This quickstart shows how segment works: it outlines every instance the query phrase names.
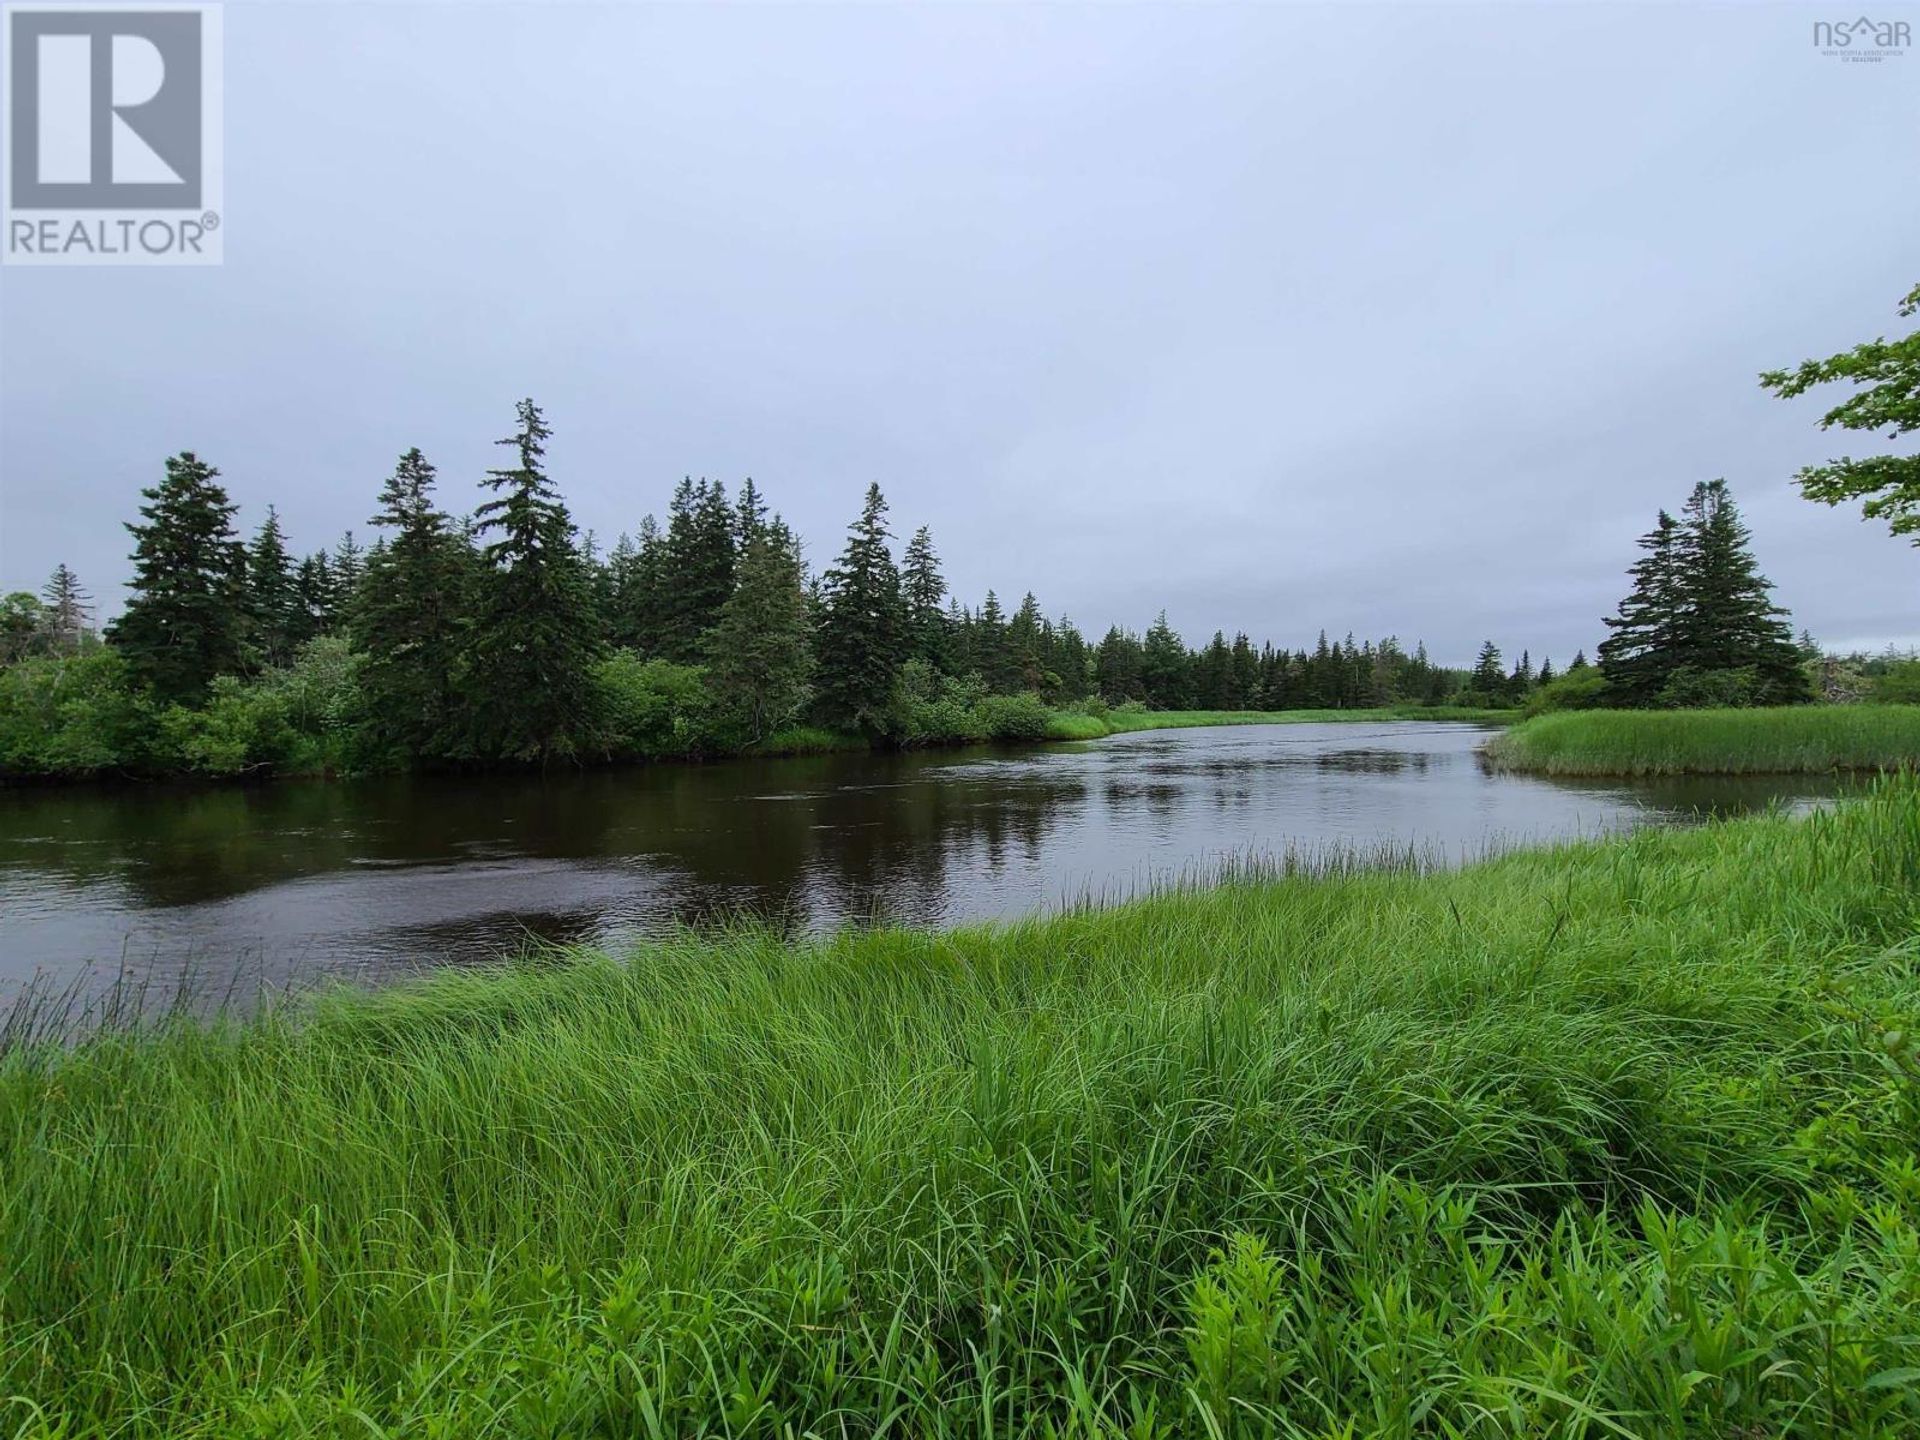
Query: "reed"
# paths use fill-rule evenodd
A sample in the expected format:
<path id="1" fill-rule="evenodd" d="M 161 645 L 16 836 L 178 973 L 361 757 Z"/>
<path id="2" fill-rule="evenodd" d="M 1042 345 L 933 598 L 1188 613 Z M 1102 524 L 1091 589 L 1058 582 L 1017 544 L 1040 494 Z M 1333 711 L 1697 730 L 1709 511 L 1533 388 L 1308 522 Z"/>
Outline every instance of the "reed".
<path id="1" fill-rule="evenodd" d="M 1920 764 L 1920 705 L 1854 705 L 1712 710 L 1640 711 L 1599 710 L 1545 714 L 1508 730 L 1488 747 L 1489 759 L 1502 768 L 1572 776 L 1713 774 L 1732 775 L 1895 770 Z"/>

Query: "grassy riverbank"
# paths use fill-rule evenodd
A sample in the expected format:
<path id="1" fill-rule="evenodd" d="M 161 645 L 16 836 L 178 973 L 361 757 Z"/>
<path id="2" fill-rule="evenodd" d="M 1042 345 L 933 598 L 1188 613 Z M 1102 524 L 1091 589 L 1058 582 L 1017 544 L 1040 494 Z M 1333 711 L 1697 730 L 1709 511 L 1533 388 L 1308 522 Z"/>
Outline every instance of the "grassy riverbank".
<path id="1" fill-rule="evenodd" d="M 1539 716 L 1508 731 L 1487 747 L 1490 758 L 1504 768 L 1567 776 L 1814 773 L 1895 769 L 1920 764 L 1920 705 L 1854 705 L 1721 710 L 1651 711 L 1592 710 Z"/>
<path id="2" fill-rule="evenodd" d="M 1886 1435 L 1920 1429 L 1920 1060 L 1920 782 L 1905 778 L 1830 813 L 1653 832 L 1424 876 L 1408 870 L 1255 880 L 1045 920 L 943 934 L 885 931 L 796 944 L 746 933 L 329 998 L 278 1018 L 0 1053 L 0 1391 L 7 1436 L 777 1436 Z"/>
<path id="3" fill-rule="evenodd" d="M 656 705 L 656 695 L 616 713 L 603 749 L 574 759 L 583 766 L 677 763 L 870 751 L 876 747 L 939 748 L 978 744 L 1092 740 L 1131 731 L 1227 725 L 1429 720 L 1509 724 L 1520 711 L 1418 706 L 1277 711 L 1150 711 L 1086 700 L 1063 708 L 1049 706 L 1036 695 L 989 695 L 972 704 L 907 707 L 905 732 L 882 740 L 814 725 L 790 725 L 755 743 L 705 734 L 702 725 L 675 710 L 697 682 L 683 677 L 683 693 Z M 7 688 L 0 685 L 0 787 L 185 780 L 251 782 L 396 773 L 407 768 L 390 756 L 359 753 L 348 738 L 303 736 L 280 720 L 263 725 L 257 716 L 238 719 L 218 707 L 199 715 L 175 708 L 162 717 L 121 716 L 114 726 L 96 727 L 90 714 L 78 708 L 58 726 L 43 714 L 26 725 L 9 712 Z"/>
<path id="4" fill-rule="evenodd" d="M 1421 720 L 1495 724 L 1511 723 L 1520 713 L 1511 709 L 1492 710 L 1466 707 L 1401 705 L 1382 707 L 1339 709 L 1306 709 L 1282 711 L 1113 711 L 1097 719 L 1102 727 L 1100 735 L 1050 734 L 1050 738 L 1097 738 L 1107 735 L 1148 730 L 1260 724 L 1351 723 Z M 1068 714 L 1057 714 L 1057 722 L 1069 722 L 1082 718 Z"/>
<path id="5" fill-rule="evenodd" d="M 1506 725 L 1519 717 L 1518 709 L 1406 706 L 1276 711 L 1158 711 L 1102 708 L 1098 710 L 1046 709 L 1043 733 L 1021 737 L 987 736 L 984 741 L 1015 739 L 1058 741 L 1095 740 L 1118 734 L 1154 730 L 1263 724 L 1352 723 L 1423 720 Z M 813 727 L 790 727 L 755 748 L 751 753 L 763 756 L 787 756 L 869 750 L 872 743 L 864 737 Z M 937 742 L 941 744 L 985 743 L 979 736 Z"/>

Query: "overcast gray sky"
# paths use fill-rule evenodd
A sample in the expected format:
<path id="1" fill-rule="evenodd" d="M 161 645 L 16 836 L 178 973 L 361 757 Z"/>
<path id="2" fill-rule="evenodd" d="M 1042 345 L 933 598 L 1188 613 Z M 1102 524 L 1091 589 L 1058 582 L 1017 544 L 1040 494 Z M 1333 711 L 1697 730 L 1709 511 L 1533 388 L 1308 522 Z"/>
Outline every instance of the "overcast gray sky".
<path id="1" fill-rule="evenodd" d="M 1482 637 L 1560 660 L 1595 644 L 1652 515 L 1704 478 L 1728 478 L 1794 621 L 1841 645 L 1920 639 L 1920 553 L 1874 524 L 1800 500 L 1789 478 L 1800 464 L 1864 446 L 1817 431 L 1818 401 L 1778 402 L 1757 388 L 1757 371 L 1902 328 L 1895 301 L 1920 279 L 1920 48 L 1877 66 L 1820 55 L 1811 28 L 1832 6 L 640 6 L 236 4 L 226 6 L 226 263 L 218 269 L 0 269 L 0 589 L 35 588 L 62 558 L 111 606 L 127 573 L 125 521 L 169 452 L 192 447 L 221 468 L 250 531 L 273 500 L 301 550 L 363 524 L 398 451 L 418 443 L 439 466 L 449 508 L 465 509 L 521 394 L 537 398 L 556 430 L 549 460 L 581 523 L 607 540 L 664 505 L 678 476 L 754 477 L 827 561 L 870 479 L 884 486 L 898 535 L 927 522 L 962 599 L 1034 589 L 1048 613 L 1143 628 L 1161 607 L 1192 641 L 1219 627 L 1300 645 L 1321 629 L 1425 639 L 1437 658 L 1465 663 Z"/>

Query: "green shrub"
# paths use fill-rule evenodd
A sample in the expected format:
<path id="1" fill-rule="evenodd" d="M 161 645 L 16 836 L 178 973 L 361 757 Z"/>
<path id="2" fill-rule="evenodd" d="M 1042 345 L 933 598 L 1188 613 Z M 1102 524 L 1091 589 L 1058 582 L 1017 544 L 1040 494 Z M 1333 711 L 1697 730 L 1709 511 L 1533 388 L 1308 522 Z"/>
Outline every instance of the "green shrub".
<path id="1" fill-rule="evenodd" d="M 46 608 L 38 597 L 28 592 L 20 591 L 0 596 L 0 666 L 11 665 L 34 654 L 43 648 L 47 633 Z"/>
<path id="2" fill-rule="evenodd" d="M 111 773 L 142 775 L 186 773 L 221 779 L 252 773 L 312 773 L 353 768 L 364 723 L 358 657 L 343 638 L 321 638 L 306 646 L 291 666 L 250 679 L 220 676 L 198 710 L 172 705 L 159 709 L 131 688 L 125 660 L 110 646 L 96 646 L 70 657 L 33 659 L 0 671 L 0 771 L 25 776 L 84 778 Z"/>
<path id="3" fill-rule="evenodd" d="M 119 770 L 141 771 L 154 760 L 149 735 L 154 718 L 149 707 L 130 690 L 126 664 L 114 650 L 100 645 L 70 657 L 37 657 L 0 669 L 0 773 L 22 776 L 91 776 Z"/>
<path id="4" fill-rule="evenodd" d="M 1499 693 L 1469 689 L 1464 689 L 1446 698 L 1441 704 L 1440 708 L 1486 711 L 1511 710 L 1517 702 L 1503 691 Z"/>
<path id="5" fill-rule="evenodd" d="M 988 739 L 998 742 L 1035 742 L 1047 738 L 1053 713 L 1040 696 L 1030 691 L 1013 695 L 993 695 L 985 697 L 976 708 L 980 728 Z"/>
<path id="6" fill-rule="evenodd" d="M 599 663 L 594 672 L 606 728 L 605 750 L 612 759 L 652 760 L 706 756 L 726 748 L 717 736 L 713 703 L 705 687 L 703 668 L 656 659 L 648 660 L 624 648 Z"/>
<path id="7" fill-rule="evenodd" d="M 1655 698 L 1655 706 L 1664 709 L 1713 709 L 1746 708 L 1760 703 L 1761 685 L 1757 670 L 1752 666 L 1712 670 L 1680 665 L 1670 674 Z"/>
<path id="8" fill-rule="evenodd" d="M 1525 717 L 1560 711 L 1597 708 L 1607 702 L 1608 684 L 1598 667 L 1589 666 L 1562 675 L 1544 685 L 1537 687 L 1522 710 Z"/>
<path id="9" fill-rule="evenodd" d="M 198 711 L 172 705 L 163 713 L 161 729 L 171 754 L 177 755 L 184 768 L 207 777 L 228 778 L 261 771 L 285 768 L 296 752 L 298 732 L 290 721 L 288 696 L 276 683 L 249 684 L 231 675 L 217 677 L 210 686 L 206 702 Z"/>
<path id="10" fill-rule="evenodd" d="M 1880 675 L 1874 678 L 1868 698 L 1874 703 L 1901 704 L 1920 704 L 1920 660 L 1906 660 L 1893 663 Z"/>
<path id="11" fill-rule="evenodd" d="M 369 719 L 359 677 L 365 658 L 342 636 L 322 636 L 303 645 L 290 666 L 263 675 L 255 685 L 262 691 L 271 694 L 296 738 L 280 762 L 281 768 L 301 774 L 326 773 L 367 768 L 374 758 L 364 752 Z"/>
<path id="12" fill-rule="evenodd" d="M 300 649 L 291 665 L 261 678 L 279 692 L 285 704 L 289 723 L 305 735 L 330 735 L 346 733 L 364 722 L 364 699 L 358 676 L 365 659 L 341 636 L 321 636 L 310 641 Z"/>
<path id="13" fill-rule="evenodd" d="M 903 744 L 914 746 L 978 742 L 988 738 L 978 709 L 985 687 L 978 676 L 955 677 L 942 675 L 923 660 L 913 659 L 903 666 L 895 696 L 896 733 Z"/>

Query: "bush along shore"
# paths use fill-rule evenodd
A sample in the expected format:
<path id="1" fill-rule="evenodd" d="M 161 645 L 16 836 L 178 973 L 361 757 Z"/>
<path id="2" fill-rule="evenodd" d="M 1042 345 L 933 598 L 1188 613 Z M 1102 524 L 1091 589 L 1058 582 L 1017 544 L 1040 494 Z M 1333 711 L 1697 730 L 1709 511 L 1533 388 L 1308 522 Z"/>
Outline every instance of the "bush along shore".
<path id="1" fill-rule="evenodd" d="M 941 934 L 881 930 L 792 943 L 758 932 L 666 940 L 616 959 L 576 954 L 371 993 L 337 992 L 243 1021 L 172 1023 L 0 1046 L 0 1385 L 8 1436 L 1463 1436 L 1880 1436 L 1920 1434 L 1920 783 L 1908 775 L 1808 818 L 1769 817 L 1514 854 L 1469 868 L 1250 876 L 1108 908 Z"/>
<path id="2" fill-rule="evenodd" d="M 128 683 L 125 660 L 110 646 L 94 646 L 76 656 L 0 667 L 0 784 L 185 778 L 215 780 L 378 774 L 421 768 L 490 768 L 502 763 L 476 756 L 424 759 L 383 743 L 379 721 L 368 713 L 360 677 L 366 661 L 342 640 L 328 637 L 310 642 L 295 665 L 249 681 L 222 676 L 199 707 L 165 704 Z M 854 750 L 1095 739 L 1132 730 L 1220 724 L 1355 721 L 1412 718 L 1501 722 L 1518 711 L 1454 706 L 1405 705 L 1284 710 L 1154 711 L 1136 700 L 1113 705 L 1098 697 L 1051 703 L 1037 692 L 995 693 L 976 678 L 953 679 L 914 661 L 905 666 L 886 732 L 877 735 L 808 724 L 786 724 L 763 736 L 743 730 L 715 706 L 707 670 L 621 651 L 598 662 L 591 673 L 593 725 L 583 746 L 554 765 L 657 763 Z"/>
<path id="3" fill-rule="evenodd" d="M 1490 760 L 1501 768 L 1567 776 L 1742 775 L 1885 771 L 1920 766 L 1920 705 L 1892 704 L 1751 709 L 1648 711 L 1593 710 L 1552 713 L 1529 719 L 1500 735 L 1486 748 Z"/>

